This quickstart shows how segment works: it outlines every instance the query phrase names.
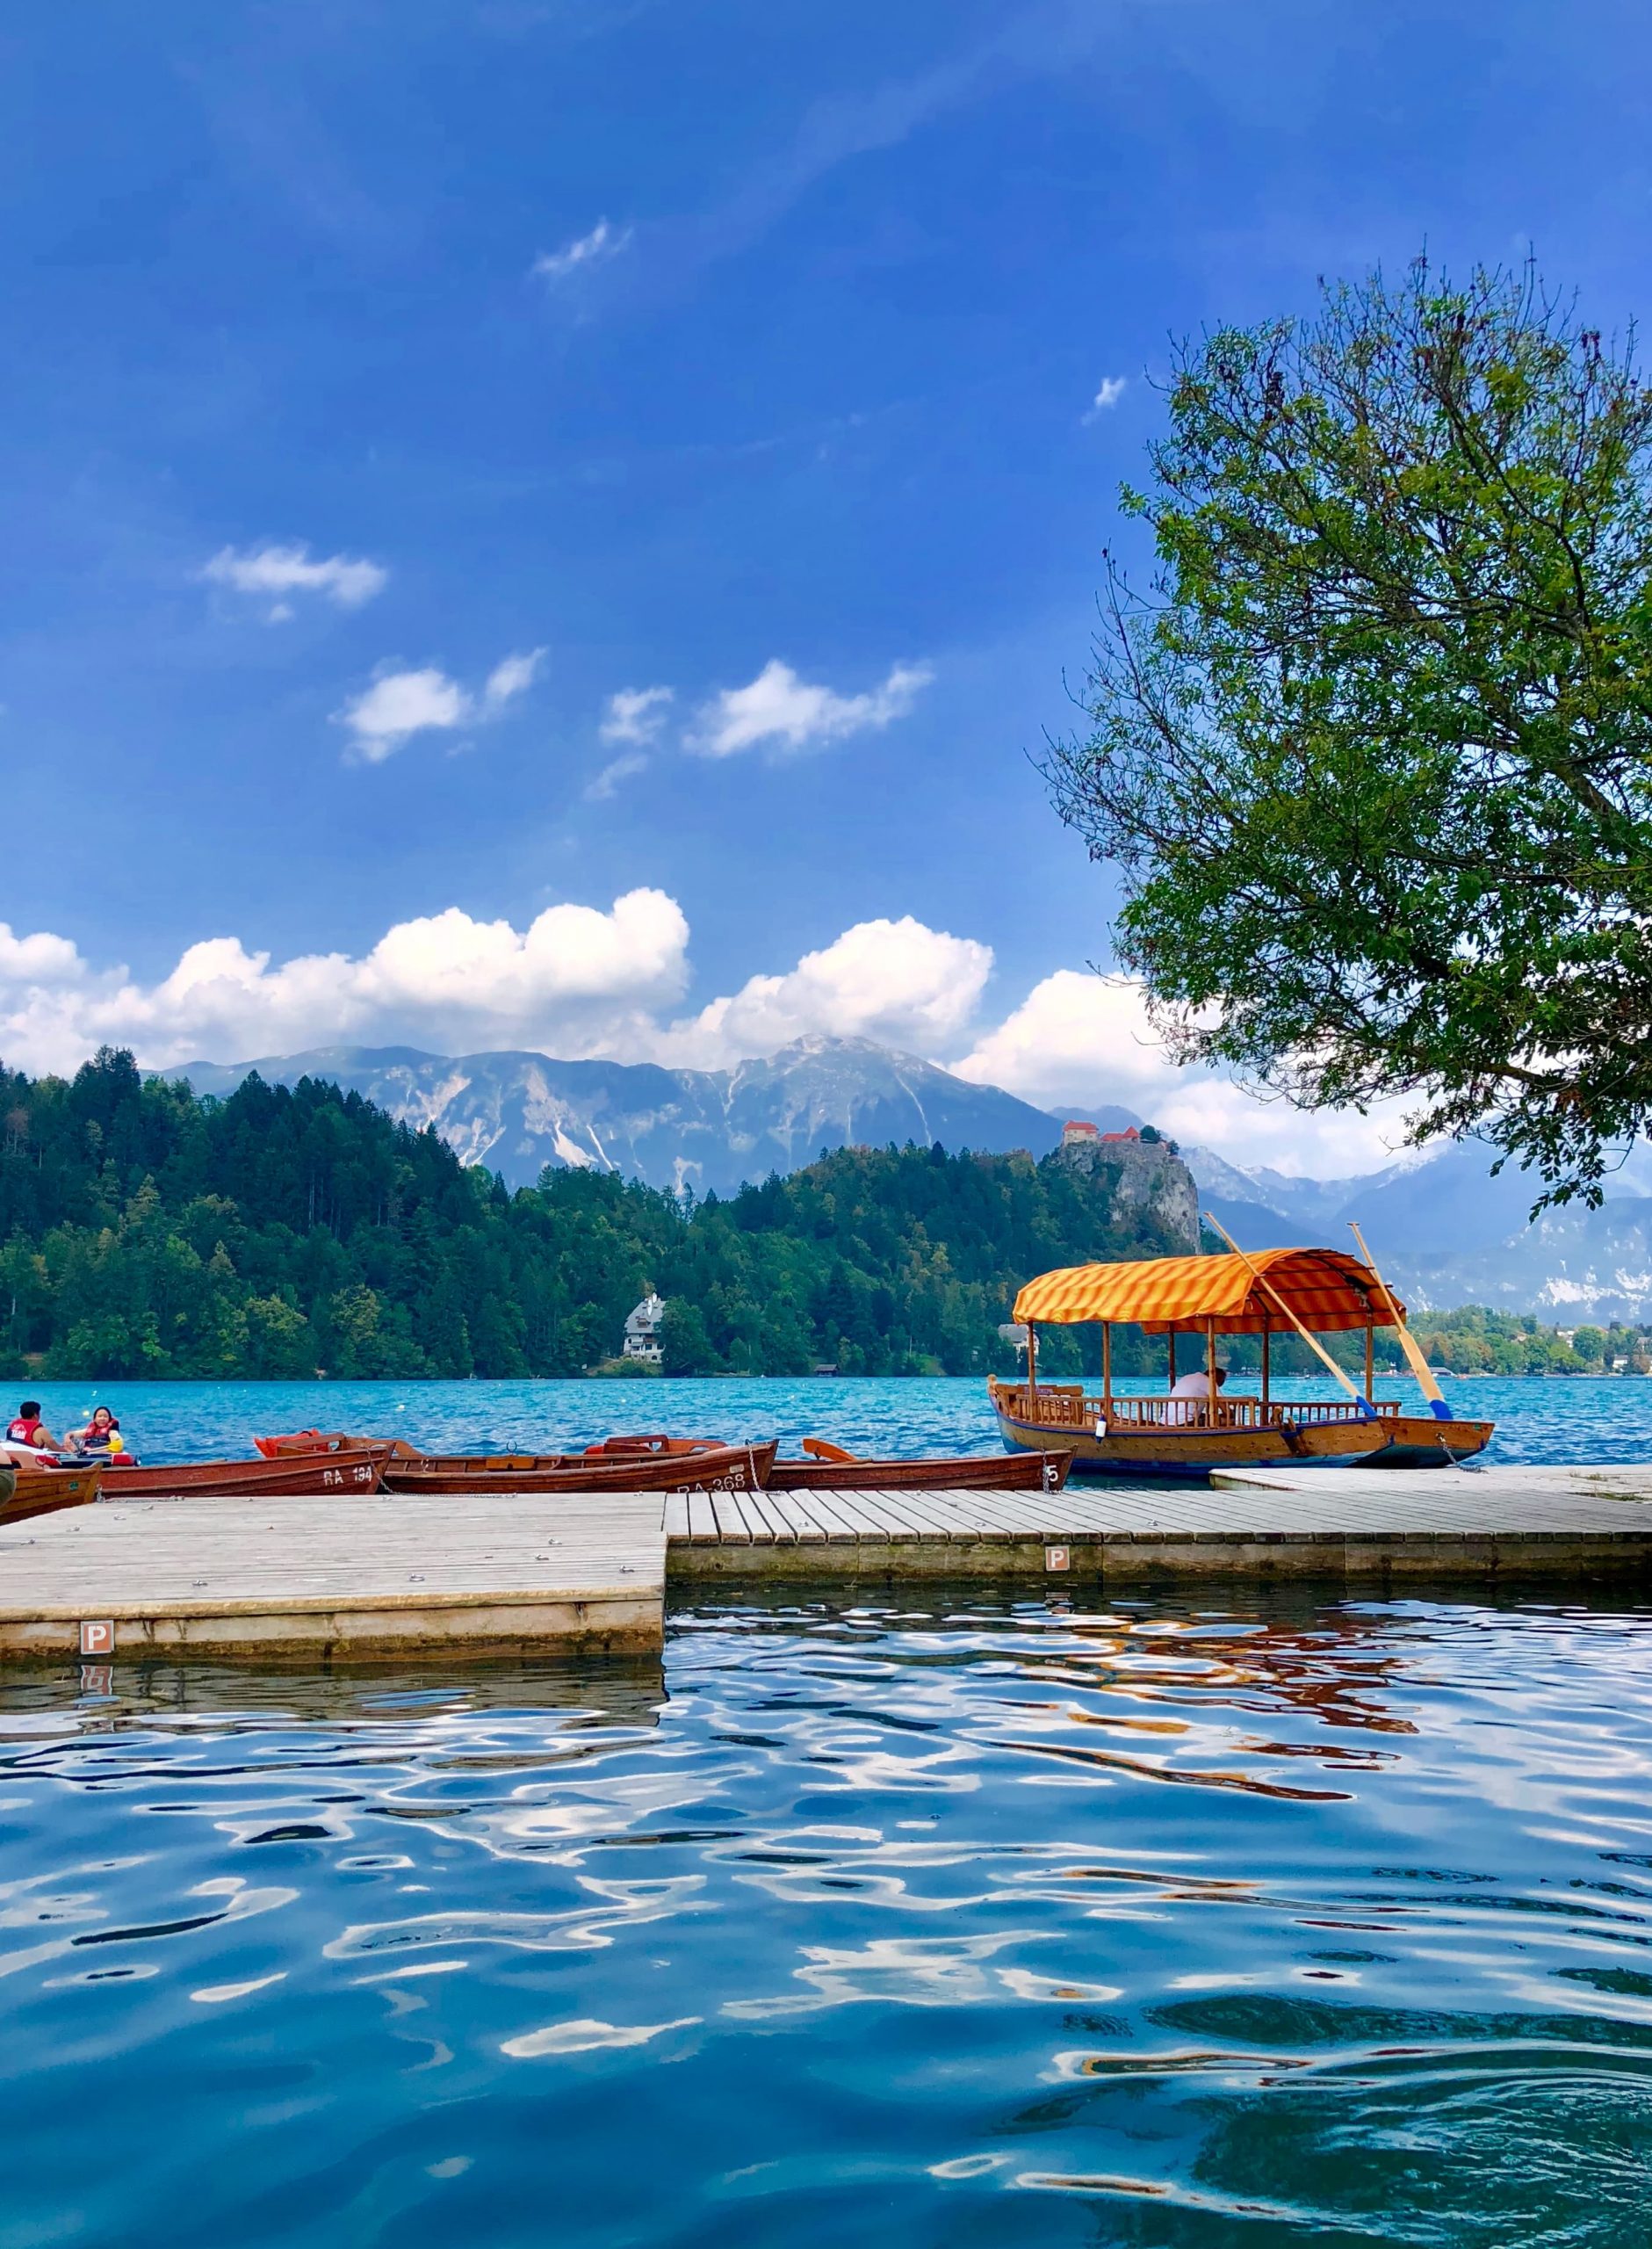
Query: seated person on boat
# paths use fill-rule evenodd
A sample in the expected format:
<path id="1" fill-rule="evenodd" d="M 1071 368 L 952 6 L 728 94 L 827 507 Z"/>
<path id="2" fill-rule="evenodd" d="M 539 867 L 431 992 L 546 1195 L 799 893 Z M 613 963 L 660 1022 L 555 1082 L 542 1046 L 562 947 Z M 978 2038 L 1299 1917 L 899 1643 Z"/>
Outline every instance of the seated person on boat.
<path id="1" fill-rule="evenodd" d="M 65 1448 L 62 1442 L 47 1430 L 41 1418 L 41 1407 L 39 1400 L 25 1400 L 5 1431 L 4 1447 L 18 1465 L 38 1465 L 43 1461 L 54 1461 Z"/>
<path id="2" fill-rule="evenodd" d="M 107 1406 L 96 1407 L 84 1426 L 68 1431 L 66 1449 L 78 1458 L 125 1462 L 129 1459 L 118 1421 Z"/>
<path id="3" fill-rule="evenodd" d="M 1212 1396 L 1212 1374 L 1201 1369 L 1177 1377 L 1169 1391 L 1165 1418 L 1167 1422 L 1201 1426 L 1208 1425 L 1213 1420 L 1208 1411 L 1185 1401 L 1207 1400 Z M 1230 1370 L 1220 1364 L 1214 1369 L 1214 1382 L 1217 1393 L 1226 1384 Z"/>

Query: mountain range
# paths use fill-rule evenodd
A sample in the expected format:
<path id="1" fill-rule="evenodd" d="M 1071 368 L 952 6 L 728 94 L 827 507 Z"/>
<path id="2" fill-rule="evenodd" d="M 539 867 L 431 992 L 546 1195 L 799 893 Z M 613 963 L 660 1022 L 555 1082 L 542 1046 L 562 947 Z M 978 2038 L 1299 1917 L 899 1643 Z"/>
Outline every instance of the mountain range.
<path id="1" fill-rule="evenodd" d="M 1063 1121 L 1001 1089 L 969 1082 L 934 1065 L 862 1039 L 811 1037 L 728 1071 L 696 1071 L 595 1060 L 566 1061 L 524 1051 L 442 1057 L 408 1048 L 333 1047 L 229 1065 L 194 1061 L 163 1074 L 189 1081 L 198 1094 L 227 1094 L 254 1069 L 269 1082 L 292 1084 L 307 1074 L 359 1092 L 402 1122 L 434 1127 L 465 1161 L 497 1170 L 511 1187 L 534 1183 L 545 1164 L 619 1171 L 653 1184 L 725 1195 L 774 1171 L 788 1172 L 840 1146 L 915 1143 L 994 1152 L 1023 1147 L 1040 1156 L 1057 1143 Z M 1128 1110 L 1104 1108 L 1081 1113 L 1110 1130 L 1138 1122 Z"/>
<path id="2" fill-rule="evenodd" d="M 271 1083 L 315 1076 L 357 1091 L 405 1123 L 433 1126 L 465 1161 L 488 1166 L 514 1186 L 534 1182 L 545 1164 L 615 1170 L 658 1185 L 728 1195 L 745 1181 L 790 1171 L 843 1144 L 939 1143 L 951 1149 L 1050 1151 L 1069 1116 L 1115 1131 L 1142 1121 L 1125 1107 L 1078 1105 L 1053 1112 L 867 1040 L 812 1037 L 724 1072 L 598 1061 L 566 1061 L 524 1051 L 443 1057 L 408 1048 L 333 1047 L 229 1065 L 195 1061 L 164 1074 L 189 1080 L 198 1094 L 227 1094 L 254 1068 Z M 1322 1181 L 1236 1164 L 1208 1148 L 1183 1150 L 1206 1204 L 1245 1248 L 1292 1241 L 1347 1241 L 1346 1219 L 1359 1219 L 1387 1276 L 1416 1308 L 1446 1309 L 1468 1301 L 1560 1321 L 1652 1319 L 1652 1198 L 1620 1181 L 1601 1210 L 1570 1205 L 1527 1222 L 1538 1191 L 1528 1176 L 1511 1169 L 1493 1177 L 1486 1149 L 1468 1142 L 1412 1155 L 1371 1174 Z"/>

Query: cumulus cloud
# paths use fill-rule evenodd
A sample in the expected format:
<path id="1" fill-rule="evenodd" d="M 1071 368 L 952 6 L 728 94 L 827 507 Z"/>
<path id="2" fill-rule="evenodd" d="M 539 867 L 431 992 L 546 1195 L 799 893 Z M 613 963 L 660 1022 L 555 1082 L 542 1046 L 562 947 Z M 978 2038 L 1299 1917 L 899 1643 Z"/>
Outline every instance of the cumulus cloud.
<path id="1" fill-rule="evenodd" d="M 1134 1110 L 1184 1144 L 1212 1146 L 1232 1161 L 1324 1175 L 1353 1172 L 1390 1161 L 1403 1137 L 1404 1103 L 1393 1103 L 1362 1117 L 1353 1111 L 1303 1113 L 1280 1101 L 1260 1099 L 1218 1074 L 1173 1064 L 1149 1017 L 1143 987 L 1135 980 L 1062 970 L 1044 979 L 1005 1020 L 983 1034 L 952 1069 L 973 1081 L 999 1085 L 1042 1107 L 1115 1103 Z"/>
<path id="2" fill-rule="evenodd" d="M 1091 421 L 1117 405 L 1128 387 L 1128 379 L 1122 376 L 1107 376 L 1103 378 L 1085 417 L 1086 421 Z"/>
<path id="3" fill-rule="evenodd" d="M 843 697 L 826 687 L 804 682 L 789 664 L 773 658 L 747 687 L 720 691 L 704 705 L 687 746 L 704 756 L 725 757 L 762 744 L 793 753 L 865 731 L 883 729 L 909 712 L 920 691 L 931 682 L 933 672 L 926 666 L 897 664 L 880 686 L 869 691 Z"/>
<path id="4" fill-rule="evenodd" d="M 664 723 L 667 708 L 674 699 L 674 691 L 668 686 L 658 685 L 638 690 L 621 689 L 610 697 L 600 730 L 601 739 L 607 742 L 642 744 L 656 739 Z"/>
<path id="5" fill-rule="evenodd" d="M 507 921 L 480 921 L 457 908 L 394 924 L 365 955 L 310 954 L 280 963 L 227 936 L 191 944 L 167 976 L 147 985 L 123 967 L 97 971 L 69 940 L 44 933 L 19 937 L 0 923 L 0 1052 L 14 1067 L 70 1069 L 104 1041 L 133 1046 L 144 1064 L 160 1067 L 195 1058 L 229 1059 L 356 1038 L 404 1039 L 455 1052 L 513 1045 L 580 1052 L 646 1052 L 656 1034 L 659 1011 L 680 1002 L 688 980 L 688 923 L 676 902 L 660 890 L 636 888 L 605 909 L 569 903 L 551 906 L 520 931 Z"/>
<path id="6" fill-rule="evenodd" d="M 985 944 L 932 929 L 910 915 L 897 921 L 881 919 L 858 923 L 823 949 L 806 954 L 789 973 L 753 976 L 736 994 L 712 1001 L 698 1016 L 675 1026 L 666 1044 L 685 1061 L 705 1067 L 765 1054 L 807 1033 L 864 1037 L 900 1048 L 927 1052 L 961 1034 L 975 1013 L 992 965 L 993 953 Z"/>
<path id="7" fill-rule="evenodd" d="M 334 715 L 336 721 L 350 729 L 353 754 L 371 764 L 384 762 L 416 734 L 429 731 L 451 731 L 495 718 L 531 685 L 546 652 L 538 649 L 506 657 L 494 669 L 478 696 L 435 667 L 381 672 L 370 687 Z"/>
<path id="8" fill-rule="evenodd" d="M 533 277 L 558 283 L 584 268 L 613 257 L 624 250 L 631 240 L 632 228 L 614 228 L 603 216 L 588 235 L 571 242 L 557 251 L 539 254 L 530 269 Z"/>
<path id="9" fill-rule="evenodd" d="M 283 546 L 270 543 L 243 551 L 226 546 L 202 568 L 201 578 L 240 593 L 270 599 L 271 605 L 267 613 L 271 621 L 280 621 L 293 615 L 290 596 L 313 593 L 346 610 L 360 607 L 381 591 L 387 582 L 388 571 L 372 560 L 339 554 L 324 558 L 312 558 L 307 544 Z"/>

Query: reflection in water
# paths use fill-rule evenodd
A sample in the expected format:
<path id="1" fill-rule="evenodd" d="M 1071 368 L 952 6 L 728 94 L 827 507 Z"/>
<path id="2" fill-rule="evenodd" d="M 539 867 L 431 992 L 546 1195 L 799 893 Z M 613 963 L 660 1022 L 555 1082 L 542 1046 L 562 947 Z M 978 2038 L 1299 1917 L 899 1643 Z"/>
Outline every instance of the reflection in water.
<path id="1" fill-rule="evenodd" d="M 10 2157 L 0 2245 L 261 2241 L 624 2243 L 1060 2241 L 1641 2244 L 1652 2192 L 1652 1620 L 1634 1613 L 1399 1602 L 1252 1609 L 986 1602 L 938 1595 L 887 1608 L 711 1604 L 675 1614 L 666 1661 L 303 1675 L 119 1663 L 106 1682 L 33 1672 L 0 1683 L 0 1963 L 11 2030 L 0 2060 Z"/>

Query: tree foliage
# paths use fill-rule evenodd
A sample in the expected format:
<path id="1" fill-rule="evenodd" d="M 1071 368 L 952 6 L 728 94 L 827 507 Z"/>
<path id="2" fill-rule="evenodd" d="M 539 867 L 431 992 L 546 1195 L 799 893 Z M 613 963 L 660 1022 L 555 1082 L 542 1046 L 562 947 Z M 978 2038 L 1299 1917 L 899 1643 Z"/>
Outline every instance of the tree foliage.
<path id="1" fill-rule="evenodd" d="M 1414 1096 L 1413 1137 L 1475 1132 L 1543 1178 L 1548 1199 L 1597 1198 L 1603 1167 L 1652 1109 L 1652 400 L 1627 344 L 1612 349 L 1526 271 L 1438 279 L 1419 258 L 1402 282 L 1328 287 L 1315 319 L 1221 330 L 1181 351 L 1166 392 L 1169 433 L 1151 449 L 1151 488 L 1123 500 L 1153 531 L 1159 571 L 1143 597 L 1111 558 L 1086 702 L 1092 730 L 1054 748 L 1046 767 L 1060 814 L 1126 877 L 1115 940 L 1122 962 L 1142 975 L 1176 1053 L 1232 1067 L 1309 1107 Z"/>
<path id="2" fill-rule="evenodd" d="M 1006 1359 L 998 1332 L 1021 1282 L 1046 1268 L 1096 1256 L 1153 1255 L 1178 1247 L 1115 1201 L 1116 1170 L 1088 1176 L 1051 1157 L 950 1155 L 940 1149 L 840 1150 L 801 1172 L 696 1204 L 607 1174 L 546 1170 L 537 1187 L 512 1194 L 486 1171 L 465 1168 L 434 1132 L 412 1132 L 357 1095 L 308 1080 L 288 1090 L 250 1077 L 227 1100 L 198 1099 L 186 1086 L 141 1079 L 128 1052 L 104 1050 L 69 1081 L 0 1071 L 0 1360 L 61 1377 L 399 1378 L 578 1374 L 618 1350 L 625 1316 L 653 1285 L 668 1300 L 664 1340 L 668 1372 L 971 1371 Z"/>

